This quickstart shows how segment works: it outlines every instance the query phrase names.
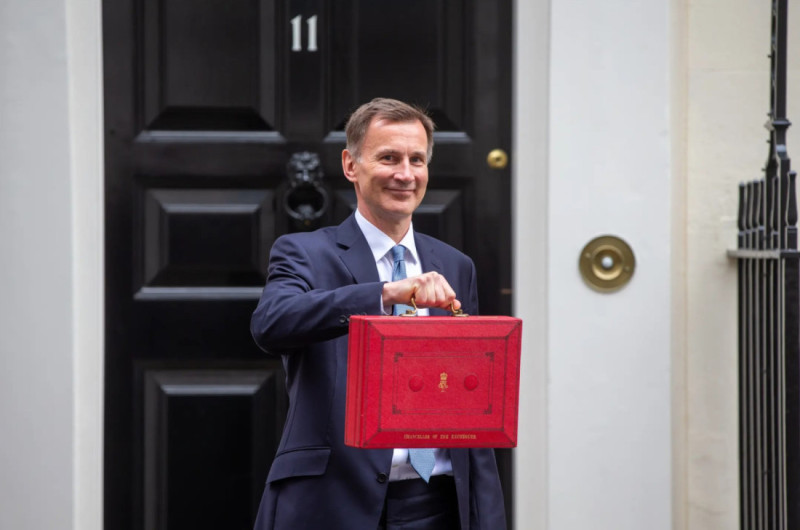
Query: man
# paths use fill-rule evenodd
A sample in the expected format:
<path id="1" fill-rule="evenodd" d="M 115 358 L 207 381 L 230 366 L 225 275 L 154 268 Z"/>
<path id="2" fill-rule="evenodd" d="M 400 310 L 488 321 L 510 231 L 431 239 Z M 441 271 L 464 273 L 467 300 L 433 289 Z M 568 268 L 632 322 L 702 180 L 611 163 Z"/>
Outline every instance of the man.
<path id="1" fill-rule="evenodd" d="M 447 314 L 451 304 L 471 314 L 478 313 L 475 268 L 470 258 L 444 243 L 413 231 L 411 217 L 425 195 L 433 143 L 433 121 L 421 110 L 392 99 L 375 99 L 356 110 L 346 125 L 347 147 L 342 154 L 343 175 L 355 186 L 358 211 L 339 226 L 279 237 L 271 251 L 267 283 L 251 323 L 251 333 L 262 350 L 283 355 L 290 405 L 283 435 L 269 475 L 256 522 L 257 530 L 332 529 L 505 529 L 502 497 L 493 449 L 436 449 L 431 477 L 410 463 L 408 449 L 361 449 L 344 446 L 344 433 L 348 319 L 353 314 L 392 314 L 392 306 L 409 303 L 413 294 L 421 314 Z M 392 280 L 394 246 L 402 244 L 398 260 L 404 256 L 407 278 Z"/>

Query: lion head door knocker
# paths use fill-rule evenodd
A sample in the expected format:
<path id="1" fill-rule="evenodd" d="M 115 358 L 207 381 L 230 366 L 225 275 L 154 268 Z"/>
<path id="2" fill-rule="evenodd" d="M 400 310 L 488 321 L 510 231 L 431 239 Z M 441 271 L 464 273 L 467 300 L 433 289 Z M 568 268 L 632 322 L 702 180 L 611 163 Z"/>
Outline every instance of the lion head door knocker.
<path id="1" fill-rule="evenodd" d="M 304 152 L 293 153 L 287 165 L 288 188 L 284 196 L 284 209 L 292 220 L 295 230 L 303 231 L 318 228 L 321 218 L 327 213 L 329 205 L 329 194 L 323 183 L 323 174 L 319 157 L 316 153 Z"/>

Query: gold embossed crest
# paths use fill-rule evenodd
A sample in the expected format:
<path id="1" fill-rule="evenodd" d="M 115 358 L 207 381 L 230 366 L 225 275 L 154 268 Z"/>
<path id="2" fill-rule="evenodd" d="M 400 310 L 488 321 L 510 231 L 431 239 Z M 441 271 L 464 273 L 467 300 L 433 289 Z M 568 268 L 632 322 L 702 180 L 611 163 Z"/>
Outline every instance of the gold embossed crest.
<path id="1" fill-rule="evenodd" d="M 440 381 L 438 386 L 441 392 L 444 392 L 448 387 L 447 381 L 448 375 L 445 371 L 440 374 Z"/>

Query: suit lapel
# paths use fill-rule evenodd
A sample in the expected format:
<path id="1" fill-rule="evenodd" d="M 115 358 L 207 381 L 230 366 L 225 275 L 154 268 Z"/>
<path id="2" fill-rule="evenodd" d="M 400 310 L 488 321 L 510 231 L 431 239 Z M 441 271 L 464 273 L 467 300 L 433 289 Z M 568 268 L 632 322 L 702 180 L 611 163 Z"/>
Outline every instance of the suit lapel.
<path id="1" fill-rule="evenodd" d="M 340 258 L 350 272 L 357 283 L 379 282 L 380 280 L 374 258 L 368 244 L 355 219 L 354 215 L 350 215 L 344 222 L 337 227 L 337 243 L 342 250 Z"/>
<path id="2" fill-rule="evenodd" d="M 420 238 L 415 232 L 415 243 L 420 259 L 423 272 L 431 272 L 433 271 L 443 273 L 443 266 L 441 261 L 437 255 L 433 246 L 428 244 L 428 241 L 424 238 Z"/>

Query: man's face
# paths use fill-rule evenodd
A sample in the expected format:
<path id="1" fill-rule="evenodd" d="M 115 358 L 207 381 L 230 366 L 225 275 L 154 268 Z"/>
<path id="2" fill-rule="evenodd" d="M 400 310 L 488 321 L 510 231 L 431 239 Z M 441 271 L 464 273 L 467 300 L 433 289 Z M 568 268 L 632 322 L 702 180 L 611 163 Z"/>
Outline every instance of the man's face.
<path id="1" fill-rule="evenodd" d="M 419 121 L 403 122 L 393 122 L 381 119 L 373 119 L 368 128 L 362 145 L 360 160 L 355 160 L 347 150 L 343 155 L 343 167 L 346 178 L 354 184 L 360 210 L 366 218 L 379 227 L 385 222 L 394 223 L 409 219 L 424 197 L 428 180 L 427 153 L 427 137 L 424 127 Z"/>

